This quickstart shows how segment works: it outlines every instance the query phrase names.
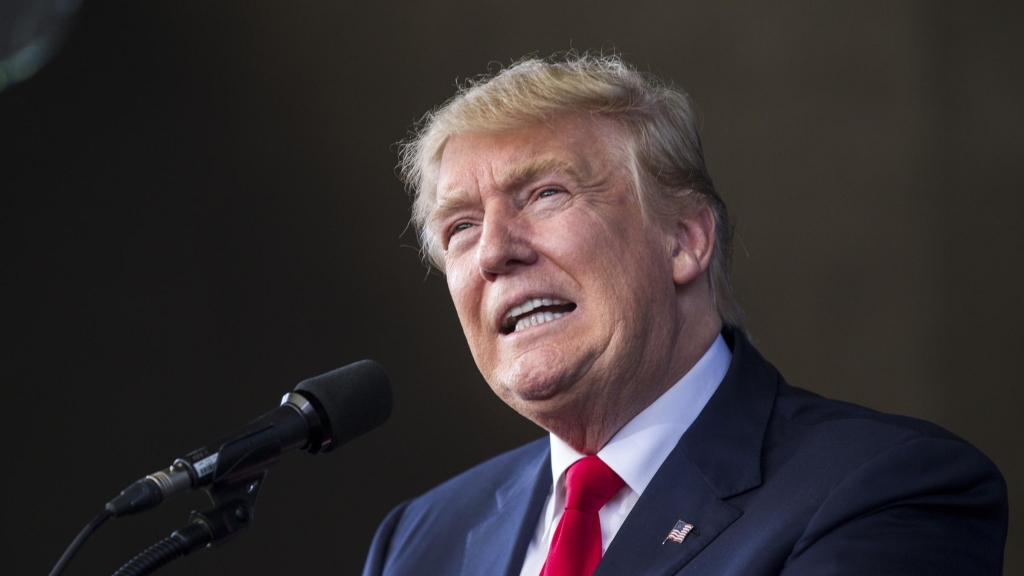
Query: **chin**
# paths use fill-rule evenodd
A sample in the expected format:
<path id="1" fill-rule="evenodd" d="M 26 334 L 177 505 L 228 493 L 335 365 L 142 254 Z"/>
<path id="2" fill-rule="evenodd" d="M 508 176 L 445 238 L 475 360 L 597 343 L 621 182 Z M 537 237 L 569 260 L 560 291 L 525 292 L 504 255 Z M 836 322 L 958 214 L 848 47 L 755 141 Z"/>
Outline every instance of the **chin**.
<path id="1" fill-rule="evenodd" d="M 522 386 L 508 389 L 508 393 L 512 400 L 521 404 L 539 404 L 556 402 L 562 389 L 555 385 L 543 384 L 532 386 Z"/>
<path id="2" fill-rule="evenodd" d="M 532 350 L 496 366 L 486 379 L 496 394 L 507 404 L 528 418 L 533 419 L 532 415 L 547 413 L 559 413 L 576 404 L 580 396 L 590 386 L 580 384 L 593 364 L 593 355 L 580 354 L 578 350 L 566 349 L 562 347 L 551 346 Z"/>
<path id="3" fill-rule="evenodd" d="M 586 442 L 589 422 L 593 421 L 591 411 L 593 407 L 580 388 L 550 386 L 537 390 L 532 389 L 512 391 L 505 391 L 510 396 L 502 398 L 510 407 L 523 417 L 568 443 L 581 452 L 587 452 L 588 446 Z M 593 448 L 592 453 L 596 453 L 599 448 Z"/>
<path id="4" fill-rule="evenodd" d="M 575 405 L 575 399 L 579 390 L 575 385 L 577 380 L 562 374 L 541 371 L 525 374 L 521 372 L 503 382 L 495 391 L 504 402 L 524 416 L 536 422 L 544 417 L 562 413 L 568 408 Z"/>
<path id="5" fill-rule="evenodd" d="M 501 390 L 496 392 L 510 404 L 514 402 L 522 403 L 545 402 L 555 398 L 566 388 L 561 381 L 561 379 L 541 377 L 534 375 L 527 377 L 520 375 L 509 379 L 501 384 Z"/>

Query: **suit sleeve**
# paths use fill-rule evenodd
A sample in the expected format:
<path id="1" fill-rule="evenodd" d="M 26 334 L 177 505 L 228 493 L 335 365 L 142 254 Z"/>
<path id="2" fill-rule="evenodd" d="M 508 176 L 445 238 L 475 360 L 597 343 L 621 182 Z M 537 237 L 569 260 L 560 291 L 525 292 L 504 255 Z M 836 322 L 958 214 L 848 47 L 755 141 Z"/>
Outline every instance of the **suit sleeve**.
<path id="1" fill-rule="evenodd" d="M 373 539 L 363 571 L 361 576 L 378 576 L 383 575 L 388 552 L 393 534 L 409 502 L 409 500 L 400 504 L 391 511 L 380 525 Z"/>
<path id="2" fill-rule="evenodd" d="M 971 445 L 956 439 L 918 438 L 891 448 L 864 464 L 835 488 L 813 517 L 782 570 L 784 576 L 889 574 L 933 576 L 946 574 L 1001 575 L 1008 516 L 1006 485 L 996 466 Z"/>

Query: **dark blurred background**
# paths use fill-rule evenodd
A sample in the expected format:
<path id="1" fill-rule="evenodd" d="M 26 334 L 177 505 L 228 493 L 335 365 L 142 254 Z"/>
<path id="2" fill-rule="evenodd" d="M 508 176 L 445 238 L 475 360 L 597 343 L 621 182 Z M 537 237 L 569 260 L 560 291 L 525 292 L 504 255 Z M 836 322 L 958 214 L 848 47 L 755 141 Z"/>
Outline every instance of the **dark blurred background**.
<path id="1" fill-rule="evenodd" d="M 1022 401 L 1024 156 L 1024 4 L 1017 2 L 574 2 L 294 2 L 84 2 L 60 49 L 35 75 L 0 92 L 0 381 L 4 391 L 3 541 L 0 573 L 46 574 L 75 534 L 121 487 L 272 408 L 300 380 L 368 356 L 388 367 L 397 404 L 389 424 L 329 456 L 289 455 L 270 472 L 251 531 L 222 548 L 180 560 L 160 574 L 358 574 L 375 527 L 390 508 L 471 465 L 543 434 L 494 398 L 473 365 L 442 277 L 426 275 L 407 227 L 408 201 L 394 173 L 395 148 L 415 119 L 453 94 L 455 82 L 529 53 L 614 48 L 639 67 L 673 80 L 699 102 L 711 172 L 739 225 L 734 279 L 757 346 L 793 383 L 825 395 L 938 422 L 976 445 L 999 465 L 1009 484 L 1012 515 L 1005 574 L 1024 575 L 1024 509 L 1014 504 L 1024 488 Z M 105 574 L 185 522 L 190 510 L 206 508 L 205 496 L 191 493 L 142 516 L 110 521 L 86 545 L 66 574 Z"/>

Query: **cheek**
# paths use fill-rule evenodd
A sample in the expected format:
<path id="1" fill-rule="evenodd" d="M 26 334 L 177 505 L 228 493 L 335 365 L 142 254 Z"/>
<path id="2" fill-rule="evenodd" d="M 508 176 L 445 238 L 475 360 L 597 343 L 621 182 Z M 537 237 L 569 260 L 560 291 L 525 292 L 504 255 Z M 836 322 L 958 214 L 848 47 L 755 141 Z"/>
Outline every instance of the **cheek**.
<path id="1" fill-rule="evenodd" d="M 603 255 L 602 264 L 602 275 L 616 280 L 609 285 L 609 298 L 618 314 L 631 323 L 645 323 L 650 321 L 642 311 L 646 310 L 667 312 L 671 309 L 675 296 L 675 287 L 670 259 L 666 257 L 665 252 L 658 244 L 650 242 L 648 238 L 635 238 L 633 243 L 626 245 L 633 247 L 622 250 L 610 250 Z"/>
<path id="2" fill-rule="evenodd" d="M 479 322 L 481 314 L 480 307 L 480 287 L 473 281 L 475 277 L 469 267 L 448 264 L 446 278 L 451 296 L 461 323 L 468 338 L 472 330 Z"/>
<path id="3" fill-rule="evenodd" d="M 468 286 L 470 279 L 467 266 L 459 260 L 454 259 L 446 260 L 446 280 L 451 296 L 458 307 L 460 300 L 466 299 L 468 292 Z"/>

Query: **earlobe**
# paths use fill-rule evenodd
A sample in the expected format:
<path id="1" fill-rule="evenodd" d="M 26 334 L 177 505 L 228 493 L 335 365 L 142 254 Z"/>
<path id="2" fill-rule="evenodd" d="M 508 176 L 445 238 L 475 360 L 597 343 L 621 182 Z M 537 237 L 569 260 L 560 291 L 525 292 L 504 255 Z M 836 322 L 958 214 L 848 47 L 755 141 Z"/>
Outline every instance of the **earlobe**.
<path id="1" fill-rule="evenodd" d="M 674 232 L 674 245 L 672 254 L 673 264 L 673 278 L 678 287 L 689 283 L 700 275 L 709 267 L 715 244 L 715 220 L 711 206 L 706 206 L 677 222 Z"/>

